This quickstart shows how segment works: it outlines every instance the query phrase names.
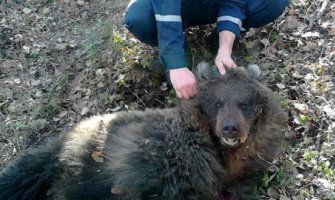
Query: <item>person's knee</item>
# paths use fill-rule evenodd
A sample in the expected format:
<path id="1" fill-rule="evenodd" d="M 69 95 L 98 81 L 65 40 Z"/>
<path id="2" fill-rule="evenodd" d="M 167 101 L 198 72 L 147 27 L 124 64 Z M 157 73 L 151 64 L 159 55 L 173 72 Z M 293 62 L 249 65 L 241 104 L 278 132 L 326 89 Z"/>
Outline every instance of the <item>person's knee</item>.
<path id="1" fill-rule="evenodd" d="M 243 27 L 247 29 L 252 28 L 260 27 L 272 22 L 280 16 L 283 12 L 288 4 L 288 0 L 265 0 L 258 2 L 254 2 L 256 1 L 249 0 L 249 7 L 247 17 L 245 21 L 243 23 Z"/>
<path id="2" fill-rule="evenodd" d="M 129 14 L 128 10 L 125 14 L 124 23 L 125 27 L 131 32 L 132 32 L 132 28 L 133 20 L 131 16 L 131 14 Z"/>
<path id="3" fill-rule="evenodd" d="M 135 28 L 142 26 L 140 25 L 144 26 L 143 25 L 142 23 L 146 23 L 141 19 L 141 16 L 139 16 L 135 13 L 130 12 L 132 11 L 128 11 L 125 13 L 125 17 L 124 20 L 125 26 L 130 32 L 135 33 L 139 31 Z"/>
<path id="4" fill-rule="evenodd" d="M 151 8 L 147 6 L 143 5 L 137 5 L 135 2 L 133 5 L 129 6 L 125 14 L 124 23 L 125 23 L 125 27 L 138 39 L 150 45 L 154 46 L 157 44 L 156 39 L 157 41 L 156 30 L 156 26 L 153 12 Z"/>
<path id="5" fill-rule="evenodd" d="M 268 19 L 269 19 L 268 23 L 271 22 L 272 22 L 278 18 L 284 11 L 286 7 L 288 4 L 288 0 L 272 0 L 272 6 L 268 6 L 269 10 L 268 12 L 269 14 Z"/>
<path id="6" fill-rule="evenodd" d="M 276 13 L 276 17 L 274 18 L 278 18 L 283 12 L 287 6 L 288 4 L 288 0 L 275 0 L 274 2 L 273 0 L 275 10 L 274 11 L 275 15 Z"/>

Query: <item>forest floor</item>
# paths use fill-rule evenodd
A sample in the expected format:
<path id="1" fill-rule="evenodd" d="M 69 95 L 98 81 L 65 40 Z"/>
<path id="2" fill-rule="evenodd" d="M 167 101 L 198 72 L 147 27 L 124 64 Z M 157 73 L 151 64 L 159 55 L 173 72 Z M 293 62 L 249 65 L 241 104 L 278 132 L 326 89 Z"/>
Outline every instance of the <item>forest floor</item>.
<path id="1" fill-rule="evenodd" d="M 123 26 L 123 15 L 128 1 L 120 0 L 0 0 L 0 163 L 0 170 L 7 163 L 21 153 L 43 142 L 45 137 L 69 130 L 75 123 L 84 118 L 95 114 L 116 112 L 122 110 L 130 110 L 174 106 L 176 99 L 174 91 L 167 87 L 158 62 L 157 49 L 149 47 L 133 38 Z M 234 56 L 238 65 L 244 66 L 252 62 L 260 66 L 268 86 L 282 97 L 282 105 L 287 111 L 290 118 L 285 136 L 289 144 L 285 152 L 273 163 L 264 176 L 263 183 L 259 190 L 265 199 L 324 200 L 335 200 L 335 194 L 335 84 L 335 2 L 330 0 L 291 0 L 289 5 L 281 17 L 274 22 L 260 29 L 253 29 L 244 34 L 235 45 Z M 194 66 L 201 60 L 213 61 L 213 56 L 204 42 L 211 26 L 186 29 L 190 63 Z"/>

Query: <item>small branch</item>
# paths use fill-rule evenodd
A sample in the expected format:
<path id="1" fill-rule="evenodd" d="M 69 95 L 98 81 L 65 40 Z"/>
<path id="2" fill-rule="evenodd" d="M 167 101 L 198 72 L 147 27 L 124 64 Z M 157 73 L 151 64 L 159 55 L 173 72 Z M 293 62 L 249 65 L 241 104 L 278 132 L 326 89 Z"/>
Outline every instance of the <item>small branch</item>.
<path id="1" fill-rule="evenodd" d="M 5 122 L 7 119 L 7 118 L 1 111 L 0 113 L 0 118 L 1 116 L 4 120 Z"/>
<path id="2" fill-rule="evenodd" d="M 309 21 L 309 25 L 307 29 L 309 32 L 312 29 L 315 23 L 318 19 L 320 19 L 324 12 L 327 7 L 327 6 L 329 2 L 329 0 L 324 0 L 322 4 L 321 9 L 316 11 L 310 19 Z"/>
<path id="3" fill-rule="evenodd" d="M 143 108 L 147 108 L 147 106 L 141 98 L 136 94 L 127 86 L 124 87 L 127 88 L 140 102 L 144 105 L 141 105 L 145 107 Z"/>

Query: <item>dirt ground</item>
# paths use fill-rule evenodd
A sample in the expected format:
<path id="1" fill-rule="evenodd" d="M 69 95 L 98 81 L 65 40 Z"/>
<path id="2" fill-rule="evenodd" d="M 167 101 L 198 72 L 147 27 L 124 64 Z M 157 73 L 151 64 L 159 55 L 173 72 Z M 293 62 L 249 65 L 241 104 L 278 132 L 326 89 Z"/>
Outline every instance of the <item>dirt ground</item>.
<path id="1" fill-rule="evenodd" d="M 78 121 L 94 114 L 127 110 L 174 106 L 176 99 L 174 91 L 167 87 L 163 71 L 158 67 L 157 50 L 147 46 L 134 39 L 123 27 L 123 14 L 128 2 L 121 0 L 0 0 L 0 163 L 0 170 L 7 163 L 18 155 L 43 142 L 46 137 L 68 130 Z M 265 199 L 324 200 L 335 200 L 335 135 L 335 77 L 335 2 L 330 0 L 291 0 L 289 6 L 280 18 L 274 22 L 260 29 L 253 29 L 244 34 L 235 45 L 234 57 L 240 66 L 256 62 L 261 68 L 267 85 L 282 97 L 282 106 L 286 108 L 290 118 L 285 136 L 288 142 L 287 151 L 275 160 L 264 176 L 263 183 L 259 190 Z M 193 67 L 201 60 L 213 61 L 213 55 L 204 42 L 206 37 L 211 30 L 211 26 L 191 28 L 185 31 L 190 60 Z"/>

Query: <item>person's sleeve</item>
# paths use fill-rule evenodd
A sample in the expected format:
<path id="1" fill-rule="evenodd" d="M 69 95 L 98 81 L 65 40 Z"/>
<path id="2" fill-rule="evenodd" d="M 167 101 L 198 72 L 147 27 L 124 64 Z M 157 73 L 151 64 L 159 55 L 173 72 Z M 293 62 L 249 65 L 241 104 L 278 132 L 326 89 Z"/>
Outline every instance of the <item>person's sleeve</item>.
<path id="1" fill-rule="evenodd" d="M 217 31 L 220 32 L 226 30 L 233 32 L 238 38 L 240 36 L 240 32 L 242 28 L 242 23 L 245 18 L 246 2 L 246 0 L 220 0 L 219 7 L 220 5 L 219 13 L 217 21 Z"/>
<path id="2" fill-rule="evenodd" d="M 157 26 L 158 36 L 158 43 L 160 58 L 162 63 L 167 70 L 179 68 L 187 66 L 187 63 L 184 48 L 184 40 L 182 22 L 180 11 L 181 4 L 181 0 L 151 0 L 153 7 Z"/>

